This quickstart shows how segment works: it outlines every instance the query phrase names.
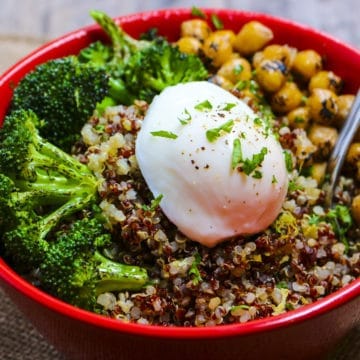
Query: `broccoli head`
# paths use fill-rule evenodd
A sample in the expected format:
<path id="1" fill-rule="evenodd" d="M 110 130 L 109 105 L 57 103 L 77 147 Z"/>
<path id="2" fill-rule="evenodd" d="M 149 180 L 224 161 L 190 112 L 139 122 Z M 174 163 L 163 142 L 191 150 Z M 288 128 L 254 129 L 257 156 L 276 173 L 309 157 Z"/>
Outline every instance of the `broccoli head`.
<path id="1" fill-rule="evenodd" d="M 82 308 L 95 311 L 97 296 L 102 293 L 109 291 L 134 290 L 139 290 L 147 283 L 148 279 L 146 270 L 142 268 L 118 263 L 107 258 L 101 254 L 100 250 L 110 244 L 110 235 L 104 231 L 101 219 L 95 216 L 90 219 L 86 217 L 73 223 L 68 227 L 57 234 L 57 239 L 50 246 L 40 267 L 40 279 L 44 289 L 65 301 Z"/>
<path id="2" fill-rule="evenodd" d="M 14 91 L 11 107 L 11 111 L 22 109 L 34 111 L 41 121 L 40 134 L 48 140 L 65 151 L 69 151 L 74 142 L 79 138 L 81 128 L 93 113 L 97 105 L 108 93 L 108 75 L 102 67 L 90 67 L 82 63 L 74 55 L 64 58 L 52 60 L 40 65 L 22 79 Z"/>
<path id="3" fill-rule="evenodd" d="M 12 113 L 5 118 L 3 126 L 0 130 L 0 193 L 1 197 L 0 204 L 0 223 L 5 250 L 18 263 L 26 267 L 31 268 L 37 265 L 46 249 L 46 236 L 62 221 L 68 217 L 88 207 L 97 200 L 98 181 L 88 168 L 88 167 L 41 137 L 36 126 L 40 121 L 33 111 L 18 110 Z"/>
<path id="4" fill-rule="evenodd" d="M 152 46 L 147 47 L 133 55 L 130 59 L 124 71 L 124 82 L 127 88 L 139 98 L 148 102 L 152 101 L 153 97 L 167 87 L 181 83 L 207 79 L 208 73 L 199 57 L 195 55 L 182 53 L 178 48 L 163 40 L 159 39 L 152 42 Z"/>
<path id="5" fill-rule="evenodd" d="M 154 96 L 162 91 L 165 87 L 185 82 L 203 80 L 208 77 L 208 72 L 199 57 L 182 53 L 179 49 L 160 36 L 153 36 L 149 39 L 137 40 L 126 33 L 105 13 L 98 11 L 92 11 L 91 14 L 94 19 L 101 27 L 110 39 L 112 52 L 109 52 L 108 45 L 92 44 L 80 52 L 79 59 L 90 65 L 105 67 L 110 75 L 109 84 L 109 93 L 108 98 L 112 99 L 114 103 L 119 103 L 127 105 L 132 104 L 135 99 L 139 99 L 151 102 Z M 99 51 L 103 52 L 103 57 L 99 56 Z M 106 103 L 110 102 L 107 98 Z"/>

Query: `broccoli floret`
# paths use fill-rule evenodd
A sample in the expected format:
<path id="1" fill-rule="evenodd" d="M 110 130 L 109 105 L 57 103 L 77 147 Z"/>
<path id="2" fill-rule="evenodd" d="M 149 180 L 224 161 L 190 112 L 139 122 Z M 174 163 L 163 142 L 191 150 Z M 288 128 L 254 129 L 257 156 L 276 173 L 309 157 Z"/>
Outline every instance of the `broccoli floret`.
<path id="1" fill-rule="evenodd" d="M 50 245 L 43 262 L 40 267 L 40 280 L 44 289 L 64 300 L 76 306 L 95 311 L 97 296 L 102 293 L 110 291 L 133 290 L 140 290 L 148 281 L 147 271 L 143 268 L 117 263 L 103 256 L 100 250 L 110 244 L 110 235 L 105 232 L 102 224 L 97 217 L 90 218 L 86 217 L 75 222 L 67 229 L 62 230 L 58 235 L 56 241 Z"/>
<path id="2" fill-rule="evenodd" d="M 158 36 L 153 37 L 149 40 L 136 40 L 126 33 L 105 13 L 98 11 L 92 11 L 91 14 L 94 19 L 102 28 L 111 40 L 112 56 L 108 56 L 109 52 L 107 45 L 91 45 L 80 53 L 79 59 L 95 66 L 105 67 L 110 75 L 109 84 L 109 96 L 114 102 L 130 105 L 135 99 L 139 99 L 151 102 L 154 96 L 162 91 L 165 87 L 185 82 L 203 80 L 208 77 L 208 73 L 202 61 L 195 55 L 182 54 L 179 49 L 171 44 L 163 38 Z M 100 49 L 104 49 L 104 57 L 99 56 Z M 112 102 L 106 99 L 107 104 Z"/>
<path id="3" fill-rule="evenodd" d="M 128 89 L 133 93 L 137 94 L 140 99 L 151 102 L 154 96 L 167 87 L 177 84 L 206 79 L 208 75 L 207 71 L 198 56 L 185 54 L 179 51 L 178 48 L 173 46 L 164 40 L 153 41 L 153 45 L 143 49 L 132 56 L 127 65 L 124 72 L 124 81 Z"/>
<path id="4" fill-rule="evenodd" d="M 96 41 L 92 43 L 87 47 L 80 51 L 78 58 L 81 63 L 87 63 L 92 65 L 95 67 L 102 67 L 106 68 L 114 57 L 114 52 L 112 47 L 103 43 L 100 41 Z"/>
<path id="5" fill-rule="evenodd" d="M 144 40 L 137 40 L 133 38 L 124 31 L 121 27 L 116 24 L 114 20 L 105 13 L 97 10 L 94 10 L 89 13 L 92 17 L 110 38 L 111 44 L 113 51 L 113 57 L 110 61 L 118 66 L 122 66 L 122 65 L 127 63 L 131 56 L 137 52 L 149 46 L 151 46 L 151 42 Z"/>
<path id="6" fill-rule="evenodd" d="M 76 159 L 50 143 L 40 136 L 37 127 L 39 120 L 33 111 L 18 110 L 7 116 L 0 131 L 0 186 L 1 198 L 0 203 L 2 236 L 6 252 L 11 255 L 15 262 L 29 268 L 37 266 L 47 246 L 45 242 L 46 237 L 62 220 L 94 203 L 97 198 L 98 181 L 86 165 L 82 164 Z"/>
<path id="7" fill-rule="evenodd" d="M 14 91 L 11 107 L 11 111 L 22 109 L 34 111 L 42 121 L 42 125 L 40 129 L 40 134 L 55 145 L 68 152 L 75 141 L 79 138 L 80 130 L 96 108 L 96 104 L 102 100 L 108 93 L 108 75 L 104 68 L 98 67 L 90 67 L 78 61 L 77 57 L 71 56 L 60 59 L 51 60 L 40 65 L 22 79 Z"/>

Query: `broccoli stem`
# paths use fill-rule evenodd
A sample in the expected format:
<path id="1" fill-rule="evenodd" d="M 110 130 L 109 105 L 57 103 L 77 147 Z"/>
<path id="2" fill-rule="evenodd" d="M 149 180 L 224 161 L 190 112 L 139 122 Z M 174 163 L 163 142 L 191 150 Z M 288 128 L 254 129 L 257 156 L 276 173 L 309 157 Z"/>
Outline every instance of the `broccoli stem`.
<path id="1" fill-rule="evenodd" d="M 148 41 L 137 40 L 131 37 L 127 34 L 115 23 L 113 19 L 106 14 L 100 11 L 95 10 L 90 12 L 90 14 L 94 20 L 98 23 L 111 39 L 112 45 L 114 52 L 114 61 L 126 62 L 136 51 L 141 49 L 149 45 Z"/>
<path id="2" fill-rule="evenodd" d="M 130 290 L 140 290 L 148 281 L 148 276 L 145 269 L 137 266 L 123 264 L 115 262 L 105 257 L 97 251 L 94 254 L 94 259 L 98 264 L 97 269 L 100 279 L 96 285 L 96 294 L 98 295 L 105 292 L 120 291 L 125 289 Z"/>

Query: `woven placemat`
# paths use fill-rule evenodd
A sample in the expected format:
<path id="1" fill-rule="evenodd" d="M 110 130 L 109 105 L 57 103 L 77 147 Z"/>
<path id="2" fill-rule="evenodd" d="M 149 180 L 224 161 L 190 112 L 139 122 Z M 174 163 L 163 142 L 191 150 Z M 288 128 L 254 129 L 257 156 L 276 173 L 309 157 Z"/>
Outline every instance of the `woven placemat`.
<path id="1" fill-rule="evenodd" d="M 6 296 L 0 287 L 0 360 L 67 360 L 50 345 L 46 341 L 23 316 L 19 310 L 11 303 L 10 299 Z M 348 336 L 347 336 L 337 349 L 337 351 L 327 360 L 360 360 L 360 326 Z"/>

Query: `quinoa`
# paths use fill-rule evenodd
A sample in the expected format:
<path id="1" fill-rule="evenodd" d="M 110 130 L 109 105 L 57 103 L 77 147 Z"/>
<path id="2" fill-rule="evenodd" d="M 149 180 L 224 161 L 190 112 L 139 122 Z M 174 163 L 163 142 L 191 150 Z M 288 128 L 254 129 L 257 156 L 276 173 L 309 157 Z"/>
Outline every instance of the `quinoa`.
<path id="1" fill-rule="evenodd" d="M 303 129 L 290 129 L 281 117 L 276 118 L 272 125 L 278 134 L 280 143 L 291 156 L 290 186 L 283 208 L 276 221 L 266 230 L 255 235 L 234 237 L 212 248 L 208 248 L 185 237 L 166 217 L 159 206 L 154 206 L 154 200 L 137 166 L 135 155 L 135 140 L 148 107 L 145 102 L 137 101 L 131 106 L 108 107 L 101 116 L 96 113 L 83 128 L 81 141 L 76 144 L 74 153 L 80 161 L 87 164 L 99 180 L 100 207 L 107 219 L 107 227 L 113 235 L 113 246 L 106 250 L 106 256 L 123 263 L 142 266 L 148 270 L 151 283 L 140 292 L 105 293 L 99 296 L 98 303 L 104 315 L 127 322 L 173 326 L 209 326 L 223 324 L 242 323 L 283 313 L 314 302 L 350 283 L 360 275 L 360 229 L 355 225 L 347 232 L 347 244 L 340 241 L 331 224 L 323 220 L 326 211 L 323 206 L 324 192 L 316 180 L 300 171 L 317 150 Z M 359 191 L 350 170 L 345 171 L 335 191 L 335 202 L 350 207 L 352 199 Z"/>

